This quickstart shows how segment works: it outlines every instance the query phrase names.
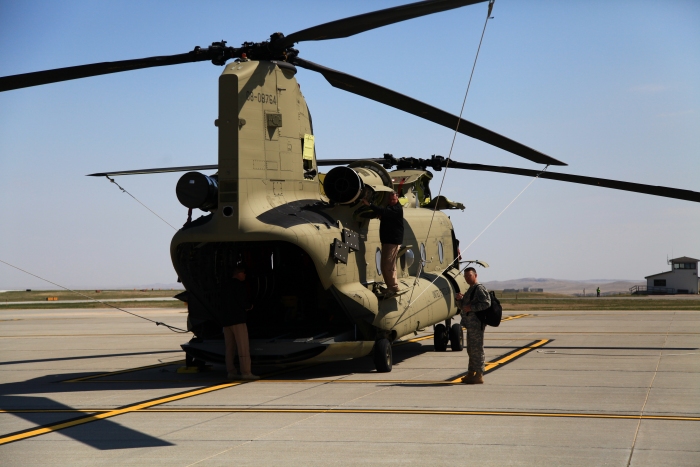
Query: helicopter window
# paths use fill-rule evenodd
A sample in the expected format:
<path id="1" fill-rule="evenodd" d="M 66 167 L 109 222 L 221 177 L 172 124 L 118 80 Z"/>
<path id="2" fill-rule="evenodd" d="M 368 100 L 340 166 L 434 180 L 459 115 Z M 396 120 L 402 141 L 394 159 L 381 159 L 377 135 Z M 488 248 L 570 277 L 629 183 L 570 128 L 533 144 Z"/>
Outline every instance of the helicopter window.
<path id="1" fill-rule="evenodd" d="M 377 274 L 381 274 L 381 251 L 378 247 L 375 255 L 375 259 Z"/>
<path id="2" fill-rule="evenodd" d="M 420 245 L 420 253 L 421 259 L 424 263 L 426 260 L 426 251 L 425 246 L 422 242 Z"/>
<path id="3" fill-rule="evenodd" d="M 401 269 L 410 268 L 414 261 L 414 254 L 412 250 L 413 249 L 407 249 L 405 253 L 401 256 Z"/>
<path id="4" fill-rule="evenodd" d="M 442 265 L 444 258 L 443 243 L 440 241 L 438 241 L 438 252 L 439 260 Z"/>

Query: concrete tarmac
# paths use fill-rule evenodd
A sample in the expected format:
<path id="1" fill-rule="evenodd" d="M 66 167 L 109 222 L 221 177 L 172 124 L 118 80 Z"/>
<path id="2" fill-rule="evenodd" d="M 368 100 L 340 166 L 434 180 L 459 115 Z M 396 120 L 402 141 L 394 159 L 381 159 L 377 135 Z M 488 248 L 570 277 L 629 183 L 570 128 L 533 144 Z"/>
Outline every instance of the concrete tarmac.
<path id="1" fill-rule="evenodd" d="M 189 340 L 189 334 L 178 334 L 114 310 L 0 310 L 0 465 L 165 465 L 169 466 L 258 465 L 527 465 L 700 466 L 700 311 L 554 311 L 507 313 L 499 328 L 487 328 L 485 341 L 487 368 L 484 385 L 470 386 L 459 383 L 467 364 L 466 351 L 434 353 L 430 329 L 395 345 L 393 372 L 377 374 L 370 358 L 298 368 L 257 367 L 253 370 L 267 378 L 251 383 L 226 382 L 223 366 L 195 374 L 177 373 L 184 356 L 178 345 Z M 131 310 L 155 320 L 184 328 L 186 315 L 182 309 L 143 309 Z"/>

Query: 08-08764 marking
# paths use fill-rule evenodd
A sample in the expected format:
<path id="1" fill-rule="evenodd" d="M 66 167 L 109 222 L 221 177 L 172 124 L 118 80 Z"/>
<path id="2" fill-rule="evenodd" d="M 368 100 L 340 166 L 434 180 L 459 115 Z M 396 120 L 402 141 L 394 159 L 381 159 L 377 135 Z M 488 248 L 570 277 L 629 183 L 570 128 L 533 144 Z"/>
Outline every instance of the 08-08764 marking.
<path id="1" fill-rule="evenodd" d="M 246 101 L 256 101 L 262 103 L 266 103 L 277 104 L 276 100 L 276 96 L 270 94 L 260 93 L 255 93 L 252 91 L 246 91 Z"/>

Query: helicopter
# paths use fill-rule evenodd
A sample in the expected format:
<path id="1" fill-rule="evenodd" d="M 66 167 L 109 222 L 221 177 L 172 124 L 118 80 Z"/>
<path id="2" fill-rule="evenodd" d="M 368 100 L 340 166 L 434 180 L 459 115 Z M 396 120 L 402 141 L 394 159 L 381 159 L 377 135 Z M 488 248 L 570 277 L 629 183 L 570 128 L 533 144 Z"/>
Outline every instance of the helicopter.
<path id="1" fill-rule="evenodd" d="M 480 126 L 383 87 L 303 59 L 293 46 L 298 42 L 341 38 L 396 22 L 480 2 L 435 0 L 400 6 L 324 24 L 288 35 L 273 33 L 269 40 L 230 47 L 223 41 L 179 55 L 96 64 L 0 78 L 0 91 L 135 69 L 200 61 L 226 66 L 219 80 L 219 157 L 216 166 L 179 167 L 96 173 L 95 177 L 185 171 L 175 190 L 182 205 L 208 213 L 177 231 L 171 242 L 172 263 L 188 293 L 189 327 L 196 337 L 183 347 L 190 361 L 221 361 L 223 353 L 219 327 L 209 310 L 222 306 L 235 267 L 243 262 L 248 270 L 256 309 L 248 321 L 253 362 L 281 364 L 358 358 L 373 353 L 377 371 L 392 370 L 391 343 L 418 330 L 435 325 L 435 349 L 461 349 L 461 330 L 444 325 L 458 313 L 454 297 L 468 288 L 457 266 L 460 255 L 454 227 L 444 210 L 464 208 L 463 204 L 441 197 L 433 197 L 429 187 L 432 171 L 457 168 L 545 178 L 699 202 L 700 195 L 692 191 L 535 170 L 462 163 L 435 156 L 419 158 L 384 157 L 358 160 L 316 158 L 311 115 L 295 77 L 298 67 L 320 73 L 332 86 L 421 117 L 540 164 L 555 166 L 564 163 Z M 390 191 L 399 192 L 407 231 L 397 265 L 402 292 L 391 299 L 383 299 L 378 259 L 378 223 L 359 202 L 364 199 L 382 205 Z M 337 166 L 326 174 L 320 173 L 323 166 Z M 215 176 L 200 173 L 216 169 Z"/>

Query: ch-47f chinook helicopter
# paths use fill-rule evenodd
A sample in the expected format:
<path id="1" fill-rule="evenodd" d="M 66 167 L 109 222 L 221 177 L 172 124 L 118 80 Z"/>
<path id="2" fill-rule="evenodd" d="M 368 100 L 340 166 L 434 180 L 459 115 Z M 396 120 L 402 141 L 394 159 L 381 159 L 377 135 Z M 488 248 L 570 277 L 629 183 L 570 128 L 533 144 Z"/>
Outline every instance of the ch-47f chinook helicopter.
<path id="1" fill-rule="evenodd" d="M 209 212 L 179 229 L 171 243 L 172 263 L 187 291 L 189 309 L 188 326 L 196 337 L 183 346 L 189 361 L 223 361 L 221 330 L 212 311 L 225 308 L 234 268 L 245 265 L 255 307 L 248 320 L 253 362 L 284 363 L 343 360 L 373 353 L 377 371 L 392 370 L 391 342 L 420 329 L 435 325 L 435 350 L 461 350 L 461 329 L 444 325 L 457 313 L 454 296 L 468 288 L 460 274 L 458 242 L 449 217 L 440 211 L 465 207 L 430 192 L 431 169 L 439 171 L 445 167 L 531 176 L 700 202 L 700 192 L 534 170 L 463 163 L 434 156 L 426 159 L 385 157 L 359 160 L 316 159 L 311 115 L 295 77 L 298 67 L 321 73 L 331 85 L 409 113 L 493 145 L 534 162 L 547 165 L 566 164 L 487 129 L 409 97 L 361 79 L 302 59 L 293 45 L 298 42 L 341 38 L 412 18 L 473 4 L 480 0 L 429 0 L 356 16 L 316 26 L 287 36 L 276 32 L 266 41 L 231 47 L 222 41 L 184 54 L 87 65 L 0 78 L 0 91 L 123 71 L 207 60 L 225 67 L 219 79 L 218 161 L 216 165 L 107 172 L 91 175 L 110 176 L 184 171 L 175 191 L 183 206 Z M 368 199 L 381 206 L 393 189 L 399 193 L 404 210 L 405 235 L 397 266 L 401 292 L 390 298 L 383 298 L 378 222 L 361 202 Z M 324 175 L 318 168 L 337 166 Z"/>

